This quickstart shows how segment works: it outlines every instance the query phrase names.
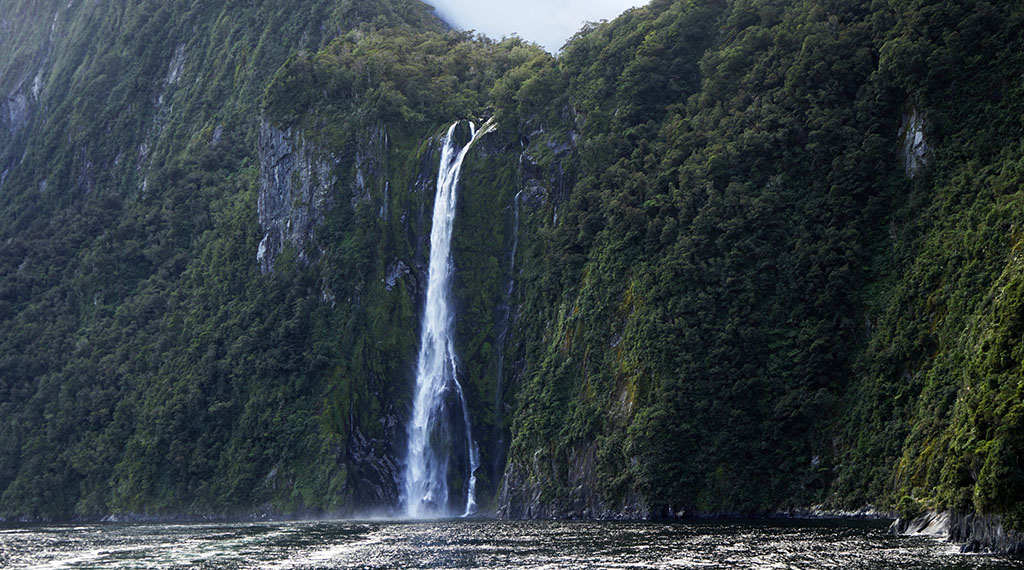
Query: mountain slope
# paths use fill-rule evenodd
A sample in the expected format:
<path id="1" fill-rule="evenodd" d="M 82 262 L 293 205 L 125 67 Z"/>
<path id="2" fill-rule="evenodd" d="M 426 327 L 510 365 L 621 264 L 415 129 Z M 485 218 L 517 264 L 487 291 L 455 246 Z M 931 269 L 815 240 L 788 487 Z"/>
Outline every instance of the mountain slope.
<path id="1" fill-rule="evenodd" d="M 550 241 L 536 250 L 535 286 L 522 292 L 521 303 L 543 317 L 521 340 L 524 362 L 503 512 L 511 516 L 774 511 L 821 502 L 853 509 L 868 503 L 1000 513 L 1018 521 L 1016 410 L 1020 376 L 1015 221 L 1019 216 L 1020 102 L 1018 9 L 983 2 L 850 5 L 836 2 L 654 3 L 577 37 L 554 67 L 551 90 L 567 89 L 566 105 L 577 111 L 566 128 L 580 131 L 578 180 L 554 223 L 538 222 Z"/>
<path id="2" fill-rule="evenodd" d="M 443 29 L 423 5 L 410 3 L 309 4 L 304 11 L 269 3 L 205 14 L 184 6 L 59 12 L 20 2 L 5 11 L 30 21 L 0 53 L 5 91 L 3 225 L 0 361 L 0 516 L 52 517 L 144 514 L 343 513 L 394 507 L 412 383 L 439 136 L 456 119 L 497 122 L 466 159 L 453 242 L 459 364 L 482 454 L 480 503 L 507 517 L 592 517 L 774 512 L 823 504 L 832 508 L 945 509 L 1001 516 L 1010 527 L 1021 526 L 1021 298 L 1020 227 L 1022 146 L 1020 8 L 981 0 L 850 3 L 827 0 L 656 2 L 579 32 L 557 59 L 516 39 L 497 42 Z M 454 448 L 449 479 L 454 498 L 465 494 L 467 457 Z M 103 30 L 120 30 L 117 42 L 95 47 L 87 40 Z"/>
<path id="3" fill-rule="evenodd" d="M 314 339 L 312 322 L 326 311 L 308 300 L 312 286 L 307 274 L 263 279 L 256 264 L 259 113 L 263 90 L 285 59 L 300 49 L 316 49 L 342 33 L 385 26 L 442 29 L 425 5 L 411 2 L 299 3 L 268 2 L 204 7 L 185 2 L 146 2 L 125 6 L 5 1 L 1 11 L 23 35 L 3 46 L 5 105 L 14 127 L 0 131 L 4 178 L 3 340 L 0 482 L 3 514 L 40 517 L 95 516 L 111 512 L 162 513 L 236 512 L 274 499 L 286 510 L 334 508 L 345 501 L 342 450 L 318 429 L 328 365 L 306 353 Z"/>

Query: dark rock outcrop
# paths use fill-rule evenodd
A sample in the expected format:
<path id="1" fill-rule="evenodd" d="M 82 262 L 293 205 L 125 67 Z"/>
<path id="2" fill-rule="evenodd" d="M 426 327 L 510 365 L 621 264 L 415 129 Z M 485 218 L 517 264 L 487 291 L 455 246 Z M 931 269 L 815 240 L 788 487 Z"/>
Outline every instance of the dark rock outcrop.
<path id="1" fill-rule="evenodd" d="M 597 478 L 597 444 L 567 449 L 565 462 L 545 460 L 541 451 L 534 454 L 533 464 L 529 470 L 510 462 L 502 482 L 496 517 L 503 519 L 650 519 L 650 509 L 639 493 L 631 492 L 617 500 L 610 500 L 601 492 L 603 488 Z M 553 481 L 565 481 L 569 491 L 566 495 L 545 493 L 545 488 L 551 485 Z"/>
<path id="2" fill-rule="evenodd" d="M 1018 532 L 1004 527 L 1001 517 L 984 515 L 929 511 L 911 520 L 897 519 L 890 528 L 891 533 L 916 536 L 931 536 L 944 539 L 961 545 L 961 552 L 970 553 L 1004 554 L 1019 555 L 1024 554 L 1024 537 Z"/>
<path id="3" fill-rule="evenodd" d="M 351 484 L 356 491 L 356 496 L 351 507 L 358 509 L 367 509 L 378 508 L 382 505 L 393 505 L 398 503 L 398 488 L 396 483 L 399 475 L 399 468 L 396 458 L 389 453 L 379 451 L 388 447 L 387 442 L 369 439 L 359 429 L 353 429 L 348 450 L 347 462 L 350 469 Z M 391 423 L 395 423 L 393 417 Z"/>
<path id="4" fill-rule="evenodd" d="M 310 261 L 307 246 L 313 237 L 315 227 L 322 222 L 325 213 L 332 205 L 331 190 L 336 181 L 333 166 L 337 161 L 311 148 L 301 135 L 288 128 L 283 130 L 263 119 L 259 134 L 260 184 L 258 198 L 258 220 L 264 235 L 256 255 L 262 272 L 273 272 L 274 262 L 286 243 L 294 247 L 299 260 L 306 262 Z"/>

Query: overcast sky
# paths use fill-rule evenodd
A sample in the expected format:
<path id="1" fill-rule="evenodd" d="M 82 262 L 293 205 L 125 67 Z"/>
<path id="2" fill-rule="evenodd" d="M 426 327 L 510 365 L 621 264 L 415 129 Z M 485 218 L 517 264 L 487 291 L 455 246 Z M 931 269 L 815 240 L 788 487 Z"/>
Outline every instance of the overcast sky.
<path id="1" fill-rule="evenodd" d="M 543 45 L 550 53 L 556 53 L 570 36 L 576 33 L 586 21 L 610 20 L 629 8 L 646 4 L 650 0 L 424 0 L 436 8 L 437 14 L 450 24 L 458 28 L 475 30 L 497 40 L 515 33 L 521 38 Z"/>

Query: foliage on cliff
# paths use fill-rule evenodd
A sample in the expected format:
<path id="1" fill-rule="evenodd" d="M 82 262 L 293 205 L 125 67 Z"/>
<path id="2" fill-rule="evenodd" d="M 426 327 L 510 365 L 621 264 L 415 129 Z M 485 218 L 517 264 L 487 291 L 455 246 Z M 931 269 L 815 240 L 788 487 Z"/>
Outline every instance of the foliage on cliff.
<path id="1" fill-rule="evenodd" d="M 549 325 L 541 343 L 525 342 L 532 363 L 522 392 L 512 461 L 542 453 L 553 465 L 550 482 L 572 471 L 562 450 L 592 447 L 598 466 L 591 482 L 614 510 L 635 489 L 655 514 L 669 511 L 754 512 L 808 504 L 825 498 L 835 463 L 831 422 L 849 385 L 851 360 L 863 338 L 861 299 L 873 244 L 882 238 L 887 209 L 903 188 L 894 138 L 900 103 L 877 77 L 878 62 L 871 35 L 881 13 L 857 7 L 809 2 L 739 5 L 658 2 L 577 37 L 558 62 L 581 133 L 579 180 L 549 234 L 559 247 L 546 249 L 537 287 L 557 292 L 546 298 Z"/>
<path id="2" fill-rule="evenodd" d="M 343 511 L 394 504 L 415 351 L 439 133 L 456 120 L 494 118 L 498 126 L 467 159 L 454 242 L 459 354 L 484 459 L 480 488 L 504 514 L 589 515 L 767 511 L 825 503 L 838 507 L 949 507 L 1004 515 L 1017 528 L 1024 524 L 1024 393 L 1024 269 L 1021 250 L 1024 95 L 1021 7 L 989 1 L 661 0 L 581 31 L 557 58 L 517 39 L 497 42 L 443 29 L 424 5 L 406 1 L 264 3 L 202 8 L 183 1 L 87 6 L 0 0 L 0 13 L 25 23 L 0 50 L 5 118 L 0 127 L 0 238 L 0 516 Z M 266 276 L 258 271 L 260 178 L 260 124 L 331 165 L 331 202 L 309 242 L 287 246 Z"/>
<path id="3" fill-rule="evenodd" d="M 987 2 L 911 3 L 790 2 L 657 2 L 580 34 L 558 60 L 534 72 L 503 108 L 529 133 L 531 92 L 573 110 L 557 129 L 579 133 L 578 180 L 565 202 L 553 204 L 534 220 L 536 243 L 525 247 L 521 350 L 522 372 L 509 471 L 517 485 L 507 498 L 508 513 L 609 513 L 645 506 L 653 512 L 762 512 L 823 502 L 839 507 L 894 506 L 901 496 L 934 506 L 1001 514 L 1021 525 L 1020 402 L 1019 253 L 1021 129 L 1019 8 Z"/>
<path id="4" fill-rule="evenodd" d="M 514 37 L 498 43 L 463 32 L 392 31 L 347 34 L 317 53 L 299 53 L 283 66 L 265 92 L 264 107 L 268 120 L 300 131 L 315 145 L 338 156 L 343 179 L 359 181 L 353 197 L 356 223 L 347 229 L 350 246 L 369 256 L 361 266 L 329 254 L 337 245 L 330 239 L 322 240 L 329 253 L 320 265 L 338 267 L 340 279 L 351 279 L 351 272 L 375 276 L 359 293 L 360 312 L 365 312 L 366 321 L 347 322 L 339 333 L 341 339 L 366 339 L 361 364 L 347 366 L 345 375 L 333 379 L 334 391 L 327 403 L 342 415 L 328 419 L 326 426 L 341 431 L 349 409 L 357 409 L 345 394 L 362 391 L 377 378 L 401 396 L 397 405 L 408 405 L 417 340 L 418 313 L 426 287 L 431 210 L 435 191 L 440 136 L 454 120 L 467 119 L 479 125 L 492 111 L 489 94 L 494 84 L 511 70 L 537 59 L 551 59 L 543 51 Z M 494 347 L 500 326 L 495 313 L 509 277 L 504 261 L 511 234 L 508 208 L 518 183 L 516 154 L 508 152 L 508 135 L 488 134 L 478 144 L 460 186 L 453 252 L 455 268 L 454 295 L 459 314 L 456 325 L 462 383 L 473 404 L 470 411 L 474 433 L 480 437 L 481 468 L 477 473 L 481 504 L 490 501 L 501 476 L 503 446 L 494 444 L 506 428 L 494 397 L 499 347 Z M 451 495 L 455 501 L 465 493 L 467 461 L 463 448 L 452 448 Z M 404 445 L 404 422 L 409 410 L 402 407 L 401 424 L 391 454 L 400 453 Z M 388 141 L 375 151 L 365 148 L 367 139 Z M 350 310 L 338 305 L 333 312 Z"/>
<path id="5" fill-rule="evenodd" d="M 319 49 L 335 37 L 353 30 L 443 28 L 424 4 L 399 0 L 348 3 L 274 2 L 198 5 L 189 2 L 79 3 L 3 1 L 0 5 L 6 39 L 0 46 L 5 104 L 26 95 L 21 128 L 0 130 L 3 259 L 0 263 L 0 516 L 54 517 L 101 516 L 109 513 L 168 514 L 241 514 L 255 510 L 296 513 L 340 509 L 378 500 L 370 490 L 354 498 L 343 435 L 324 423 L 342 412 L 325 403 L 338 390 L 332 381 L 360 359 L 364 346 L 339 337 L 343 323 L 366 316 L 331 310 L 325 291 L 347 304 L 372 277 L 322 275 L 284 255 L 274 276 L 262 277 L 257 268 L 257 134 L 262 94 L 279 67 L 295 52 Z M 360 453 L 386 455 L 382 423 L 382 403 L 397 399 L 386 385 L 365 384 L 346 398 L 354 404 L 351 421 L 362 429 Z M 350 235 L 354 222 L 350 213 L 328 221 L 321 232 L 342 261 L 367 264 L 364 244 Z M 355 474 L 370 487 L 376 474 Z"/>

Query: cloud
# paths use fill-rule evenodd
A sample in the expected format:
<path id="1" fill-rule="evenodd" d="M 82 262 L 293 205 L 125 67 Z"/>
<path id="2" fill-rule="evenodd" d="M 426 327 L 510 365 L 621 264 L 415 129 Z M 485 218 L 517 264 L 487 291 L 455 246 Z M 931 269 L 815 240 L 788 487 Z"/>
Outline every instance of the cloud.
<path id="1" fill-rule="evenodd" d="M 646 0 L 425 0 L 435 7 L 439 16 L 452 25 L 461 29 L 472 29 L 496 39 L 515 34 L 524 39 L 540 44 L 553 53 L 557 52 L 569 37 L 576 33 L 585 22 L 614 18 L 630 7 L 646 4 Z"/>

